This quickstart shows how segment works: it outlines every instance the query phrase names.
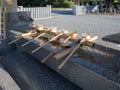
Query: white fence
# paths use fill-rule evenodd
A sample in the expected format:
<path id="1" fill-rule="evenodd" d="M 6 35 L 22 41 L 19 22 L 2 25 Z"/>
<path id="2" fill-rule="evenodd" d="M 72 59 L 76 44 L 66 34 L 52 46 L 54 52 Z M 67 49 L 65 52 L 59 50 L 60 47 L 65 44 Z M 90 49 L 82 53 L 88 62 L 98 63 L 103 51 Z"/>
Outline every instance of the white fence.
<path id="1" fill-rule="evenodd" d="M 18 11 L 26 11 L 31 12 L 31 17 L 34 19 L 38 19 L 47 18 L 51 18 L 51 5 L 47 5 L 46 7 L 26 7 L 20 6 L 18 7 Z"/>
<path id="2" fill-rule="evenodd" d="M 98 9 L 98 5 L 94 6 L 90 6 L 88 5 L 84 6 L 80 6 L 74 5 L 73 8 L 73 14 L 76 15 L 87 14 L 85 13 L 94 12 L 92 13 L 96 12 L 100 11 Z"/>

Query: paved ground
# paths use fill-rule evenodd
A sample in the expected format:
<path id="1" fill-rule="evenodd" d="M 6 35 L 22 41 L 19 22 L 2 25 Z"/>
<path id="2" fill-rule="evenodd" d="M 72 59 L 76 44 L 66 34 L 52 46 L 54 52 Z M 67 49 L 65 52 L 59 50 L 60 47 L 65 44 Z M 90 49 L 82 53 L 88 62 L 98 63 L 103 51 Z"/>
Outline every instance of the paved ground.
<path id="1" fill-rule="evenodd" d="M 52 16 L 53 14 L 53 18 L 44 20 L 37 20 L 36 19 L 35 24 L 42 24 L 46 26 L 57 26 L 59 30 L 60 29 L 64 29 L 64 28 L 70 31 L 76 31 L 78 32 L 78 36 L 83 33 L 86 32 L 90 34 L 91 35 L 97 35 L 99 36 L 99 40 L 98 38 L 97 43 L 101 44 L 102 45 L 108 46 L 113 48 L 118 49 L 120 50 L 120 45 L 116 44 L 112 44 L 107 42 L 102 41 L 102 38 L 106 36 L 107 35 L 108 35 L 120 32 L 120 15 L 114 15 L 116 16 L 110 15 L 95 15 L 91 14 L 83 15 L 76 16 L 71 14 L 70 10 L 63 11 L 63 10 L 61 11 L 53 11 Z"/>

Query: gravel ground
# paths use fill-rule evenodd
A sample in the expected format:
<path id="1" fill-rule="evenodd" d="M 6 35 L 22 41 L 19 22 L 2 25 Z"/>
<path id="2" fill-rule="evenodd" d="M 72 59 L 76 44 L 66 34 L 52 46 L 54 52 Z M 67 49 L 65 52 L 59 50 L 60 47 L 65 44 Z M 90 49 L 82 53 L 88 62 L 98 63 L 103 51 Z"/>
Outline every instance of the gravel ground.
<path id="1" fill-rule="evenodd" d="M 99 37 L 99 38 L 96 42 L 99 44 L 106 46 L 112 47 L 112 48 L 120 50 L 120 45 L 107 42 L 103 41 L 102 42 L 102 38 L 106 36 L 107 35 L 113 34 L 116 33 L 120 33 L 120 15 L 99 15 L 89 14 L 76 16 L 71 14 L 72 12 L 70 14 L 70 10 L 62 11 L 64 10 L 60 11 L 61 10 L 57 11 L 51 11 L 53 12 L 52 15 L 53 17 L 50 19 L 41 20 L 37 20 L 36 19 L 35 24 L 43 24 L 43 25 L 48 27 L 49 26 L 57 26 L 59 31 L 61 29 L 66 29 L 70 31 L 76 31 L 78 32 L 78 37 L 80 37 L 79 35 L 80 35 L 85 32 L 89 33 L 91 35 L 98 35 Z"/>

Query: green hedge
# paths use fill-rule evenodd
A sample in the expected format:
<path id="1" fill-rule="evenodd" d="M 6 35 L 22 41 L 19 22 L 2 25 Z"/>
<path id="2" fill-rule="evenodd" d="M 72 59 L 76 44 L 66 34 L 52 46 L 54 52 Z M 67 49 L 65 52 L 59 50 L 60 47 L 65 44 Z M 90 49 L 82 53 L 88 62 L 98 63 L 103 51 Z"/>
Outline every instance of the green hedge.
<path id="1" fill-rule="evenodd" d="M 72 8 L 73 6 L 73 2 L 67 1 L 68 2 L 63 2 L 57 5 L 57 7 L 64 8 Z"/>
<path id="2" fill-rule="evenodd" d="M 67 0 L 59 0 L 60 3 L 67 2 L 69 1 Z"/>

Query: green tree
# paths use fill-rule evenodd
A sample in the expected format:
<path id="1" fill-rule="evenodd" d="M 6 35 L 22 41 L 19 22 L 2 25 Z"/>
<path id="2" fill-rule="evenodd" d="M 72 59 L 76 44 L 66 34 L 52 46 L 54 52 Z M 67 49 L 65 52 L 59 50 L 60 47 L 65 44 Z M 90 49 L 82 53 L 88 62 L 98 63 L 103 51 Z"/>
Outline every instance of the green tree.
<path id="1" fill-rule="evenodd" d="M 21 6 L 38 6 L 42 5 L 45 1 L 46 0 L 18 0 L 18 5 Z"/>
<path id="2" fill-rule="evenodd" d="M 60 6 L 61 8 L 63 3 L 64 5 L 63 6 L 67 5 L 66 6 L 66 7 L 72 5 L 71 4 L 69 0 L 47 0 L 46 3 L 46 4 L 51 5 L 54 7 L 59 7 Z M 71 5 L 69 5 L 69 4 L 70 4 Z"/>
<path id="3" fill-rule="evenodd" d="M 46 3 L 46 4 L 54 6 L 57 6 L 59 4 L 61 0 L 60 1 L 58 0 L 47 0 Z"/>

